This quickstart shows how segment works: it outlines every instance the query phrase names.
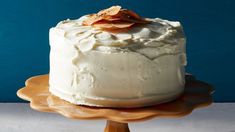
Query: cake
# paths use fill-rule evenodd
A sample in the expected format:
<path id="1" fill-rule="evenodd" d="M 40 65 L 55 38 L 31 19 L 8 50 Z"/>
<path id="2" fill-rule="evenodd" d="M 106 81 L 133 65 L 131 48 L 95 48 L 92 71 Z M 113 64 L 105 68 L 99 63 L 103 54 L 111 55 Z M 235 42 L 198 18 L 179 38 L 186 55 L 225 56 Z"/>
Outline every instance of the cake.
<path id="1" fill-rule="evenodd" d="M 94 14 L 86 15 L 74 20 L 69 19 L 59 22 L 56 26 L 51 28 L 49 32 L 50 48 L 50 61 L 49 84 L 49 91 L 54 95 L 73 104 L 100 107 L 142 107 L 171 101 L 177 98 L 184 91 L 186 58 L 185 45 L 186 41 L 182 27 L 180 23 L 176 21 L 170 21 L 158 18 L 143 18 L 131 10 L 123 9 L 119 6 L 113 6 Z"/>

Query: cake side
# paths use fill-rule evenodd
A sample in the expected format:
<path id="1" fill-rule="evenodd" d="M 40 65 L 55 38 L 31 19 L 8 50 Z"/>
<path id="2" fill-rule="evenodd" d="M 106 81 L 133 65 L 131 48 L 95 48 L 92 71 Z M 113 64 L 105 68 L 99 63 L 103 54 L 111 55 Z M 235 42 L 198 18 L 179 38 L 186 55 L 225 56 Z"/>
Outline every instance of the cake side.
<path id="1" fill-rule="evenodd" d="M 184 85 L 184 66 L 186 65 L 185 42 L 185 38 L 182 27 L 179 22 L 172 22 L 158 18 L 152 19 L 147 19 L 150 23 L 134 27 L 126 32 L 109 32 L 90 26 L 85 26 L 81 23 L 88 17 L 84 16 L 76 20 L 68 20 L 60 22 L 57 26 L 50 29 L 50 44 L 51 48 L 50 55 L 50 68 L 49 89 L 53 94 L 74 104 L 81 104 L 94 106 L 117 107 L 136 107 L 150 105 L 156 103 L 162 103 L 174 99 L 183 91 Z"/>

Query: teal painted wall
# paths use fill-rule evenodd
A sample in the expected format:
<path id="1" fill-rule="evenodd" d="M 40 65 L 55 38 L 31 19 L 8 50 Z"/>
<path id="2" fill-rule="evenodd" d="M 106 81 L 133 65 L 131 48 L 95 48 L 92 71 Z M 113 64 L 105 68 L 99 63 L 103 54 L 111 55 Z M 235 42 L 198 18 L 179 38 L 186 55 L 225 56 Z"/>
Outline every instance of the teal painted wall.
<path id="1" fill-rule="evenodd" d="M 0 91 L 0 102 L 13 102 L 22 101 L 16 96 L 16 92 L 19 88 L 24 86 L 24 81 L 28 78 L 35 75 L 48 73 L 49 67 L 49 59 L 48 30 L 58 22 L 67 18 L 74 19 L 86 14 L 92 13 L 109 6 L 118 4 L 130 9 L 134 10 L 141 15 L 147 17 L 158 17 L 171 20 L 178 20 L 183 24 L 185 32 L 187 36 L 187 48 L 188 62 L 187 71 L 194 74 L 198 79 L 203 80 L 214 85 L 216 89 L 216 93 L 214 95 L 214 99 L 219 102 L 235 101 L 234 75 L 235 71 L 235 60 L 234 56 L 235 52 L 235 1 L 231 0 L 196 0 L 192 1 L 186 0 L 103 0 L 10 0 L 0 2 Z"/>

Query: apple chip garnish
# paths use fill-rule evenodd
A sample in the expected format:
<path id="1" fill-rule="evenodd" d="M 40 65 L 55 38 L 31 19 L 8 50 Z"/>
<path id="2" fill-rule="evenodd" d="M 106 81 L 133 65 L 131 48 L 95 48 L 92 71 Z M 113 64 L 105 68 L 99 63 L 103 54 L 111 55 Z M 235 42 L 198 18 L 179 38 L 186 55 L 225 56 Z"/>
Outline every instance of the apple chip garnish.
<path id="1" fill-rule="evenodd" d="M 115 23 L 109 22 L 96 22 L 98 23 L 94 24 L 94 27 L 97 27 L 105 29 L 114 29 L 125 28 L 132 27 L 130 26 L 134 25 L 134 23 L 124 22 L 119 22 Z"/>
<path id="2" fill-rule="evenodd" d="M 102 20 L 102 18 L 95 14 L 92 14 L 88 16 L 89 18 L 83 21 L 83 25 L 88 25 L 86 26 L 91 25 L 96 22 Z"/>
<path id="3" fill-rule="evenodd" d="M 102 10 L 97 13 L 98 16 L 113 16 L 117 14 L 118 14 L 121 9 L 121 6 L 113 6 L 107 9 Z"/>
<path id="4" fill-rule="evenodd" d="M 85 26 L 93 26 L 98 28 L 111 30 L 126 29 L 130 29 L 130 27 L 131 27 L 138 24 L 146 24 L 151 22 L 141 17 L 133 11 L 125 9 L 122 9 L 121 6 L 112 6 L 112 7 L 100 11 L 96 14 L 93 14 L 89 15 L 87 19 L 83 21 L 82 25 L 83 24 Z"/>

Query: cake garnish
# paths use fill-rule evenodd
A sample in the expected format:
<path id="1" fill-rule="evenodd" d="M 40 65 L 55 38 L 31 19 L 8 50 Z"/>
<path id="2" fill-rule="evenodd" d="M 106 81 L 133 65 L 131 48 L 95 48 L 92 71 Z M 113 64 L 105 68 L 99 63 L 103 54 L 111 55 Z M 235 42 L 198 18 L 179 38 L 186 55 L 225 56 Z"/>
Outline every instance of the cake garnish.
<path id="1" fill-rule="evenodd" d="M 121 6 L 113 6 L 109 8 L 99 11 L 98 13 L 89 15 L 87 19 L 83 21 L 82 25 L 83 24 L 85 26 L 92 26 L 106 30 L 115 30 L 126 29 L 131 27 L 135 25 L 142 24 L 146 24 L 151 22 L 141 17 L 133 11 L 125 9 L 122 9 Z"/>

